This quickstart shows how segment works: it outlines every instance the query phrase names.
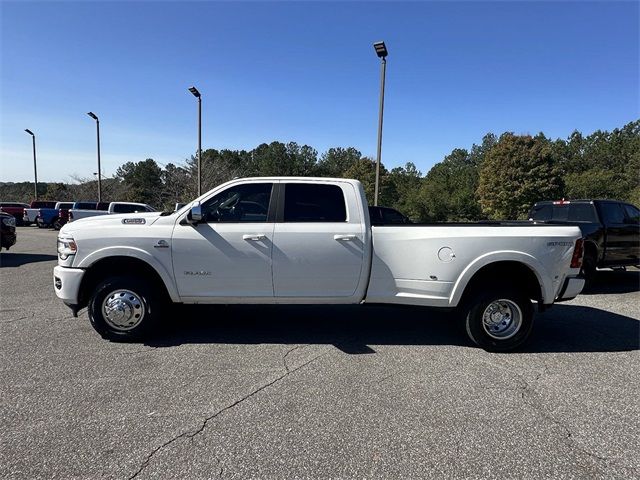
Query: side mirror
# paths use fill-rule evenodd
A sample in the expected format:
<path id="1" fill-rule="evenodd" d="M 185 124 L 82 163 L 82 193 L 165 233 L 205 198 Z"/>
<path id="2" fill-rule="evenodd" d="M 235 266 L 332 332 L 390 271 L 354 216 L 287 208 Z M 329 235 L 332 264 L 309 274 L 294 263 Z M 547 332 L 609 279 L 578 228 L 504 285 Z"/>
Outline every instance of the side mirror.
<path id="1" fill-rule="evenodd" d="M 202 207 L 200 202 L 195 202 L 191 207 L 190 212 L 188 216 L 188 221 L 192 224 L 196 224 L 202 221 L 203 220 Z"/>

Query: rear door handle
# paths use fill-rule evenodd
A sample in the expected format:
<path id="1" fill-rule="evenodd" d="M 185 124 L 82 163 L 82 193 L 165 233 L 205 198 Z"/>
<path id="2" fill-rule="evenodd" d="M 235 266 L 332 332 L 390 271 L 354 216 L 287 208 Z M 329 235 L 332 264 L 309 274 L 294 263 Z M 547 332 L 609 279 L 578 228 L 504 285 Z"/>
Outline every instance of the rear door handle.
<path id="1" fill-rule="evenodd" d="M 339 241 L 352 241 L 356 239 L 358 237 L 355 235 L 334 235 L 334 240 Z"/>
<path id="2" fill-rule="evenodd" d="M 266 239 L 266 235 L 264 234 L 247 234 L 243 235 L 243 240 L 250 241 L 260 241 Z"/>

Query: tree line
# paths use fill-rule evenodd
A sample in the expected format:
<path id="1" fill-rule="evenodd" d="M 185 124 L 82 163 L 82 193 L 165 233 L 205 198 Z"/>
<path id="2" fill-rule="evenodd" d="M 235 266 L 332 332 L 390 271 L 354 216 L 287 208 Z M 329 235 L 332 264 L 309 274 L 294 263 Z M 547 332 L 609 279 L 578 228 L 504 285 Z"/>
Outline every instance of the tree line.
<path id="1" fill-rule="evenodd" d="M 610 131 L 598 131 L 586 136 L 575 130 L 567 139 L 551 139 L 540 133 L 534 136 L 505 132 L 499 136 L 489 133 L 469 149 L 456 148 L 424 175 L 410 162 L 390 170 L 380 165 L 380 205 L 394 207 L 417 222 L 470 221 L 486 219 L 524 219 L 533 203 L 540 200 L 567 198 L 614 198 L 640 205 L 640 119 Z M 208 149 L 202 152 L 203 192 L 235 177 L 260 176 L 316 176 L 354 178 L 362 181 L 369 203 L 373 201 L 375 178 L 375 161 L 354 148 L 334 147 L 320 154 L 310 146 L 275 141 L 268 144 L 262 144 L 250 151 Z M 103 201 L 133 201 L 147 203 L 159 208 L 173 208 L 173 204 L 188 202 L 197 196 L 197 158 L 193 156 L 180 164 L 160 165 L 152 159 L 126 163 L 118 168 L 114 176 L 103 180 Z M 57 200 L 95 199 L 97 190 L 96 181 L 73 177 L 73 183 L 38 183 L 39 197 Z M 28 201 L 32 198 L 33 182 L 0 183 L 0 198 L 4 201 Z"/>

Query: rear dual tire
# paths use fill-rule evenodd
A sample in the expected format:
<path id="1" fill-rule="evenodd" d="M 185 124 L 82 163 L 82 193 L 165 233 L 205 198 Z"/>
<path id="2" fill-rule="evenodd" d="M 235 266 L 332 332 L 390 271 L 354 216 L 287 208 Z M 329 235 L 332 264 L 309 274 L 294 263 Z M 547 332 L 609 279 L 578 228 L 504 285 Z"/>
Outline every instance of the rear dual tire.
<path id="1" fill-rule="evenodd" d="M 471 298 L 464 311 L 464 320 L 467 334 L 473 343 L 488 351 L 497 352 L 506 352 L 516 349 L 526 342 L 532 332 L 534 315 L 533 306 L 528 296 L 515 289 L 506 287 L 479 292 Z"/>

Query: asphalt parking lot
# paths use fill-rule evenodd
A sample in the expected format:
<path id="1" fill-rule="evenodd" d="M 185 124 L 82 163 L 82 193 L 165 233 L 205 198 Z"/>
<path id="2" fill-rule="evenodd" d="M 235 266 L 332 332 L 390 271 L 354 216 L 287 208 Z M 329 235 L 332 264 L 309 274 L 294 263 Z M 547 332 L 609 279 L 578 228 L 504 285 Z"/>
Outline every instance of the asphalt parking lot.
<path id="1" fill-rule="evenodd" d="M 172 310 L 172 324 L 144 344 L 116 344 L 101 339 L 90 326 L 84 310 L 77 319 L 54 295 L 52 284 L 56 232 L 26 227 L 18 229 L 18 245 L 0 255 L 0 477 L 5 478 L 542 478 L 640 478 L 640 271 L 599 272 L 597 283 L 588 293 L 539 315 L 532 340 L 518 353 L 492 354 L 471 346 L 451 316 L 420 308 L 379 306 L 315 307 L 268 306 L 182 307 Z"/>

